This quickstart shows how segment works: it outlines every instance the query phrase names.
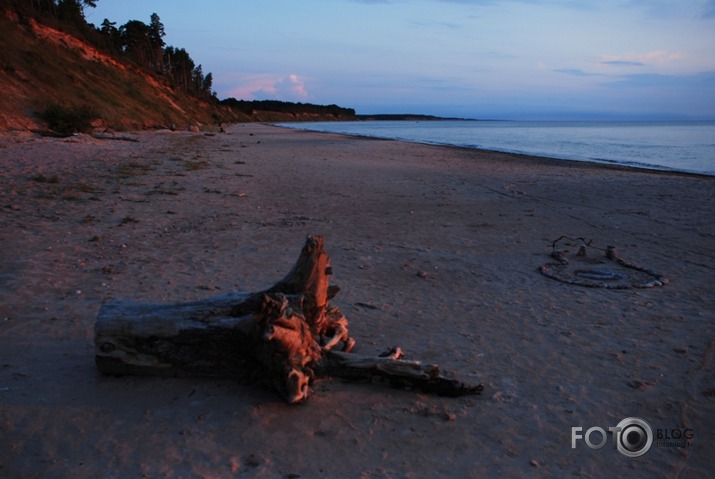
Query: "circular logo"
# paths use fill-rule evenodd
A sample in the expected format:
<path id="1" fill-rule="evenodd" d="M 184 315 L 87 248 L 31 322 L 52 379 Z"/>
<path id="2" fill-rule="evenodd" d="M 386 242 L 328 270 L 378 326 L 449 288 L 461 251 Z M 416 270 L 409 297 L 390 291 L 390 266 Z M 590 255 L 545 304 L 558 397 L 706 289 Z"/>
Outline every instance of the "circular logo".
<path id="1" fill-rule="evenodd" d="M 639 457 L 645 454 L 651 448 L 653 440 L 653 433 L 649 424 L 645 420 L 638 418 L 631 417 L 623 419 L 617 426 L 616 441 L 618 451 L 622 454 L 629 457 Z"/>

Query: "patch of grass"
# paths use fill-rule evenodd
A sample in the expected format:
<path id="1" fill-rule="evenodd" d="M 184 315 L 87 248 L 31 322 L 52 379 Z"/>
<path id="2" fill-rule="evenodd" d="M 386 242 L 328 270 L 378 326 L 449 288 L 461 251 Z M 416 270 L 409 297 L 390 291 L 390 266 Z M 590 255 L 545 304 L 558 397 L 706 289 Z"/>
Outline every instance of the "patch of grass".
<path id="1" fill-rule="evenodd" d="M 195 171 L 207 168 L 210 166 L 210 162 L 203 160 L 185 160 L 184 165 L 187 171 Z"/>
<path id="2" fill-rule="evenodd" d="M 147 195 L 159 194 L 166 195 L 177 195 L 181 192 L 185 191 L 184 187 L 180 186 L 178 182 L 174 181 L 169 185 L 162 183 L 157 184 L 153 189 L 147 192 Z"/>
<path id="3" fill-rule="evenodd" d="M 47 200 L 56 198 L 54 197 L 56 196 L 46 191 L 43 191 L 39 192 L 34 196 L 38 199 L 45 199 Z"/>
<path id="4" fill-rule="evenodd" d="M 144 174 L 153 169 L 152 166 L 136 162 L 129 162 L 118 166 L 115 170 L 115 176 L 119 178 L 125 178 L 123 179 L 139 176 Z"/>
<path id="5" fill-rule="evenodd" d="M 96 193 L 99 191 L 97 187 L 81 180 L 75 183 L 67 183 L 64 189 L 69 190 L 78 191 L 81 193 Z M 40 183 L 44 183 L 50 185 L 59 185 L 61 182 L 60 177 L 56 175 L 48 176 L 42 173 L 38 173 L 37 175 L 30 177 L 31 180 Z"/>
<path id="6" fill-rule="evenodd" d="M 135 98 L 141 95 L 142 91 L 137 81 L 135 80 L 133 81 L 127 81 L 124 85 L 124 92 L 129 96 Z"/>
<path id="7" fill-rule="evenodd" d="M 139 223 L 139 220 L 130 216 L 127 216 L 123 218 L 120 223 L 120 226 L 128 224 L 137 223 Z"/>
<path id="8" fill-rule="evenodd" d="M 61 198 L 64 200 L 71 201 L 77 201 L 82 199 L 82 196 L 80 195 L 75 191 L 69 190 L 65 190 L 62 194 Z"/>
<path id="9" fill-rule="evenodd" d="M 186 189 L 182 187 L 170 188 L 159 187 L 155 187 L 154 189 L 147 192 L 146 195 L 162 195 L 177 196 L 181 192 Z"/>
<path id="10" fill-rule="evenodd" d="M 81 193 L 97 193 L 102 191 L 95 186 L 81 180 L 73 183 L 63 183 L 57 175 L 47 176 L 41 173 L 29 178 L 33 181 L 46 185 L 43 191 L 39 192 L 36 197 L 42 199 L 49 199 L 60 198 L 66 200 L 79 200 L 83 198 Z"/>
<path id="11" fill-rule="evenodd" d="M 60 180 L 58 176 L 57 175 L 53 175 L 48 177 L 41 173 L 40 173 L 30 178 L 32 179 L 31 180 L 41 183 L 59 184 Z"/>
<path id="12" fill-rule="evenodd" d="M 84 193 L 95 193 L 99 192 L 98 188 L 85 182 L 81 181 L 76 183 L 71 184 L 66 188 L 76 191 Z"/>

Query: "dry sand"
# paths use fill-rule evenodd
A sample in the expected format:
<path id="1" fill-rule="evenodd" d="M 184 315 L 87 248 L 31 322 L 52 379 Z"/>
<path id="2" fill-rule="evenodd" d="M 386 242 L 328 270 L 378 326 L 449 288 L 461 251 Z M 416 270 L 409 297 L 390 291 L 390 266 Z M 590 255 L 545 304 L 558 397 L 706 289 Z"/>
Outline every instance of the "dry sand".
<path id="1" fill-rule="evenodd" d="M 715 178 L 641 171 L 488 152 L 346 137 L 251 124 L 231 126 L 227 133 L 212 136 L 166 132 L 137 133 L 138 142 L 98 140 L 85 136 L 67 140 L 5 136 L 0 148 L 0 478 L 387 477 L 707 477 L 715 467 L 714 275 L 715 267 Z M 185 301 L 237 290 L 256 291 L 286 274 L 308 234 L 324 234 L 335 272 L 332 282 L 343 288 L 334 301 L 347 316 L 362 353 L 377 353 L 397 343 L 412 357 L 433 362 L 487 388 L 481 397 L 441 398 L 374 385 L 319 380 L 308 403 L 290 407 L 270 390 L 219 380 L 101 377 L 94 367 L 93 324 L 101 304 L 110 299 Z M 622 256 L 668 274 L 673 282 L 662 288 L 615 290 L 587 288 L 556 282 L 536 270 L 550 260 L 551 242 L 562 235 L 592 239 L 595 246 L 615 245 Z M 617 452 L 612 439 L 599 451 L 580 443 L 571 448 L 571 426 L 613 426 L 630 415 L 643 418 L 655 429 L 692 429 L 692 448 L 654 447 L 642 458 L 629 458 Z"/>

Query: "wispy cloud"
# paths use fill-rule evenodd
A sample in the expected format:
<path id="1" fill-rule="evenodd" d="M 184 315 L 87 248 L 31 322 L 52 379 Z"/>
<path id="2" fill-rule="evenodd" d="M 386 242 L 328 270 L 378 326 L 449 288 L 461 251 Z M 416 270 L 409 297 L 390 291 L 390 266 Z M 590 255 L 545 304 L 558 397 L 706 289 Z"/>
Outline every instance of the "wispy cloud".
<path id="1" fill-rule="evenodd" d="M 493 5 L 497 2 L 494 0 L 437 0 L 438 2 L 445 3 L 452 3 L 470 5 Z"/>
<path id="2" fill-rule="evenodd" d="M 442 28 L 452 30 L 458 30 L 463 28 L 463 25 L 453 22 L 427 21 L 411 21 L 410 24 L 417 27 L 424 28 L 431 28 L 435 27 L 438 28 Z"/>
<path id="3" fill-rule="evenodd" d="M 546 6 L 578 10 L 593 10 L 593 2 L 585 1 L 561 0 L 511 0 L 511 3 L 531 4 L 538 6 Z M 450 3 L 477 6 L 498 6 L 507 3 L 503 0 L 434 0 L 439 3 Z"/>
<path id="4" fill-rule="evenodd" d="M 642 62 L 637 61 L 619 60 L 612 60 L 608 61 L 602 61 L 601 64 L 620 66 L 642 66 L 645 64 Z"/>
<path id="5" fill-rule="evenodd" d="M 561 73 L 574 76 L 580 76 L 584 77 L 589 76 L 602 76 L 602 74 L 587 72 L 581 69 L 569 68 L 565 68 L 561 69 L 555 69 L 551 71 L 558 73 Z"/>
<path id="6" fill-rule="evenodd" d="M 662 66 L 680 60 L 683 56 L 683 52 L 673 52 L 665 50 L 658 50 L 640 54 L 610 55 L 602 55 L 599 59 L 598 63 L 605 65 L 620 66 Z"/>

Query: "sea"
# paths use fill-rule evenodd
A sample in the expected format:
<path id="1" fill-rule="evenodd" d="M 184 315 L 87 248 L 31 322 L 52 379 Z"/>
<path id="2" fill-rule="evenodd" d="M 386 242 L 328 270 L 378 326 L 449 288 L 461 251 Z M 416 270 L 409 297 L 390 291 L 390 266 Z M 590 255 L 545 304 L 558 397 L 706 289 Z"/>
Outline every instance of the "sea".
<path id="1" fill-rule="evenodd" d="M 368 137 L 383 138 L 422 143 L 499 151 L 570 160 L 615 164 L 630 167 L 683 172 L 715 176 L 715 121 L 646 122 L 628 121 L 496 121 L 474 120 L 440 120 L 436 121 L 371 121 L 284 123 L 278 126 Z"/>

